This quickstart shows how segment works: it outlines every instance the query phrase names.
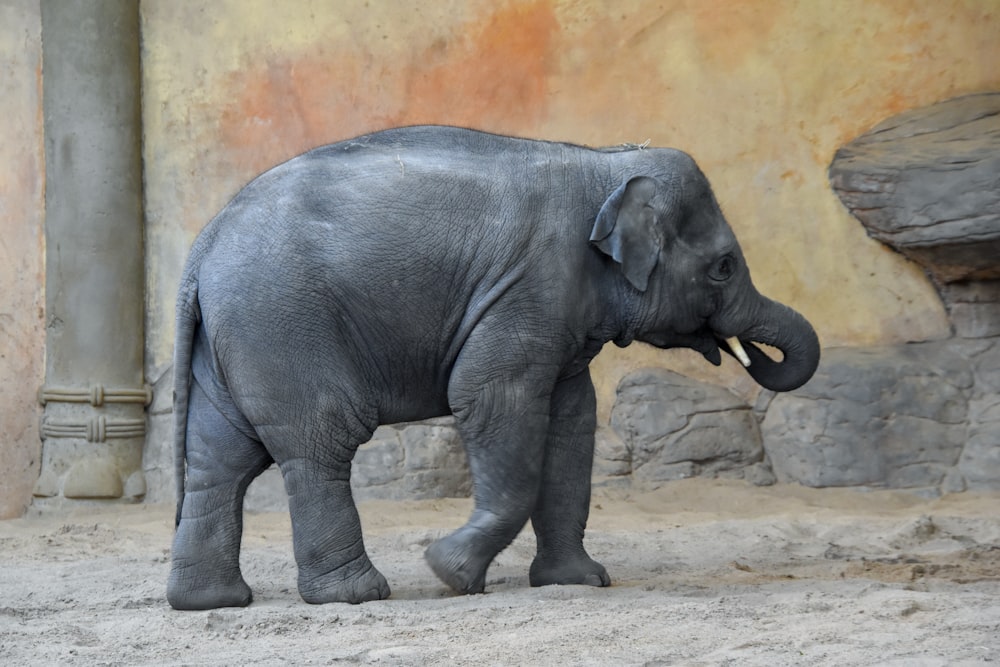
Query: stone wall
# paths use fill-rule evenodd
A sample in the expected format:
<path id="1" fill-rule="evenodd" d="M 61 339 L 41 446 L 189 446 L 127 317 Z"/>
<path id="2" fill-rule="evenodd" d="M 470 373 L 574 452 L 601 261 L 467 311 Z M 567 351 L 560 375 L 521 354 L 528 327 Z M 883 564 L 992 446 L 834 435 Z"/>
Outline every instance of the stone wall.
<path id="1" fill-rule="evenodd" d="M 797 483 L 813 487 L 846 486 L 905 488 L 933 494 L 970 490 L 1000 489 L 1000 340 L 959 340 L 873 348 L 829 348 L 815 377 L 799 391 L 783 394 L 763 392 L 753 406 L 724 389 L 661 370 L 640 371 L 625 378 L 620 385 L 609 431 L 601 434 L 596 471 L 602 483 L 658 483 L 690 476 L 743 478 L 756 484 Z"/>
<path id="2" fill-rule="evenodd" d="M 355 499 L 416 500 L 450 497 L 465 497 L 471 494 L 471 480 L 465 454 L 452 418 L 441 418 L 422 422 L 382 426 L 378 428 L 370 441 L 359 448 L 352 465 L 351 485 Z M 251 484 L 246 500 L 246 506 L 250 511 L 284 509 L 287 505 L 287 499 L 279 472 L 274 466 Z"/>
<path id="3" fill-rule="evenodd" d="M 751 408 L 720 387 L 711 387 L 666 371 L 644 371 L 627 377 L 620 383 L 611 422 L 613 437 L 601 449 L 598 470 L 612 477 L 660 482 L 686 475 L 740 476 L 758 483 L 793 482 L 811 486 L 858 486 L 918 489 L 930 494 L 1000 488 L 1000 200 L 1000 93 L 984 93 L 959 97 L 890 117 L 838 150 L 829 171 L 833 189 L 872 236 L 921 266 L 935 283 L 949 314 L 954 337 L 943 341 L 905 345 L 827 349 L 815 377 L 798 391 L 785 394 L 762 393 Z"/>
<path id="4" fill-rule="evenodd" d="M 600 430 L 594 471 L 600 481 L 616 481 L 657 483 L 696 476 L 715 476 L 748 478 L 759 483 L 773 482 L 773 477 L 767 469 L 758 420 L 751 406 L 725 388 L 704 383 L 664 369 L 645 369 L 626 376 L 619 385 L 609 428 Z"/>
<path id="5" fill-rule="evenodd" d="M 597 431 L 594 485 L 647 490 L 675 480 L 698 476 L 743 479 L 753 484 L 794 483 L 812 487 L 857 487 L 909 489 L 927 496 L 971 490 L 1000 490 L 1000 339 L 954 340 L 898 346 L 827 349 L 817 375 L 799 391 L 782 394 L 763 391 L 752 405 L 726 388 L 697 380 L 663 369 L 643 369 L 627 375 L 619 385 L 610 423 Z M 450 418 L 380 428 L 355 458 L 352 485 L 357 498 L 412 499 L 469 495 L 471 487 L 461 442 Z M 280 476 L 273 469 L 253 483 L 247 501 L 248 509 L 280 509 L 286 505 Z"/>

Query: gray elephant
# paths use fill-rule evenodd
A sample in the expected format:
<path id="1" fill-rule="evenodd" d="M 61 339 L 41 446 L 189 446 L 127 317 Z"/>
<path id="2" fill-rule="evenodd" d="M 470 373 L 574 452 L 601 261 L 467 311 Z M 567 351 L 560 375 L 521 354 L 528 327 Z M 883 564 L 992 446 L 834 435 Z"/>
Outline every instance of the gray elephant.
<path id="1" fill-rule="evenodd" d="M 247 605 L 252 594 L 239 569 L 243 494 L 252 480 L 275 461 L 282 473 L 289 499 L 300 595 L 309 603 L 369 601 L 389 597 L 388 583 L 368 559 L 349 483 L 353 455 L 379 425 L 453 414 L 466 449 L 474 487 L 474 509 L 466 525 L 430 545 L 425 556 L 436 575 L 459 593 L 483 592 L 488 565 L 530 519 L 538 542 L 529 584 L 610 584 L 607 572 L 584 551 L 595 431 L 595 394 L 587 365 L 608 340 L 624 347 L 636 339 L 661 348 L 692 347 L 718 366 L 721 348 L 739 355 L 759 384 L 776 391 L 792 390 L 810 379 L 820 359 L 818 338 L 804 317 L 756 292 L 739 246 L 703 174 L 689 156 L 677 150 L 626 147 L 598 150 L 446 127 L 411 127 L 380 132 L 309 151 L 255 178 L 198 236 L 185 267 L 177 303 L 175 366 L 176 456 L 179 500 L 167 599 L 175 609 L 198 609 Z M 773 361 L 754 342 L 779 348 L 784 359 Z"/>

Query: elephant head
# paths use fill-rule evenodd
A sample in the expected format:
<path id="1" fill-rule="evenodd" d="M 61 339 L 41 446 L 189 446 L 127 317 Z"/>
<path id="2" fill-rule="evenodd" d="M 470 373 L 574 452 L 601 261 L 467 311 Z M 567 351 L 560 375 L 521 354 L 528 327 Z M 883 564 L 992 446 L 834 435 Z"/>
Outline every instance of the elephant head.
<path id="1" fill-rule="evenodd" d="M 663 348 L 689 347 L 699 351 L 714 365 L 721 363 L 720 348 L 736 356 L 761 386 L 776 391 L 790 391 L 806 383 L 816 370 L 821 350 L 815 331 L 803 316 L 788 307 L 762 296 L 755 288 L 741 250 L 702 172 L 691 158 L 682 152 L 663 149 L 643 153 L 657 153 L 656 165 L 644 174 L 627 177 L 602 205 L 591 234 L 591 243 L 618 264 L 626 282 L 627 333 L 615 342 L 622 346 L 635 339 Z M 770 358 L 757 344 L 777 348 L 783 357 L 779 360 Z"/>

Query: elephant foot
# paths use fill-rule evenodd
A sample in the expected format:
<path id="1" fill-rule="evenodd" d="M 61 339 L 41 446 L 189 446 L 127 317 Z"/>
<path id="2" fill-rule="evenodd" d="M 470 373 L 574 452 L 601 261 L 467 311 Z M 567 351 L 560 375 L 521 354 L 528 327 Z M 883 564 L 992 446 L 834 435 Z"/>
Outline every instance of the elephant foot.
<path id="1" fill-rule="evenodd" d="M 476 594 L 484 592 L 486 573 L 491 559 L 477 556 L 470 546 L 470 541 L 463 536 L 463 529 L 431 544 L 425 552 L 425 558 L 437 577 L 457 592 L 464 594 Z"/>
<path id="2" fill-rule="evenodd" d="M 556 584 L 561 585 L 588 585 L 598 587 L 605 587 L 610 585 L 611 581 L 606 569 L 599 563 L 590 558 L 585 552 L 572 558 L 537 555 L 529 569 L 529 584 L 534 587 Z"/>
<path id="3" fill-rule="evenodd" d="M 300 567 L 298 581 L 299 594 L 305 602 L 312 604 L 322 604 L 335 602 L 355 604 L 388 598 L 391 593 L 387 580 L 372 564 L 365 555 L 354 561 L 343 565 L 329 572 L 316 574 Z"/>
<path id="4" fill-rule="evenodd" d="M 220 579 L 210 575 L 197 575 L 188 570 L 174 567 L 169 577 L 167 587 L 167 599 L 172 608 L 179 610 L 205 610 L 226 607 L 245 607 L 252 602 L 252 593 L 250 588 L 237 571 L 236 577 L 224 577 L 225 583 L 218 583 Z"/>

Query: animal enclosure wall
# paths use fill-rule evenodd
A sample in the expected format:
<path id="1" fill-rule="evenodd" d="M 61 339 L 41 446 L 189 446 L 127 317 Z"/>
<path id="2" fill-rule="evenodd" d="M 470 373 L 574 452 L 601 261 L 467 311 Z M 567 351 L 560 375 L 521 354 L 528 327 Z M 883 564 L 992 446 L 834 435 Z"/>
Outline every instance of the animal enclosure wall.
<path id="1" fill-rule="evenodd" d="M 900 110 L 1000 84 L 1000 46 L 995 37 L 1000 18 L 991 2 L 896 3 L 892 2 L 634 2 L 519 0 L 421 3 L 300 2 L 291 9 L 261 2 L 147 3 L 143 5 L 147 238 L 150 244 L 147 376 L 153 381 L 169 376 L 174 286 L 186 251 L 198 229 L 249 179 L 257 173 L 312 146 L 395 125 L 437 123 L 471 126 L 496 132 L 597 145 L 631 142 L 683 148 L 700 161 L 743 247 L 760 292 L 794 306 L 813 322 L 825 346 L 889 343 L 945 338 L 950 330 L 940 298 L 921 270 L 872 240 L 832 193 L 825 172 L 837 147 Z M 717 371 L 694 353 L 664 353 L 637 344 L 623 351 L 610 346 L 593 362 L 602 422 L 607 422 L 618 380 L 637 367 L 664 365 L 753 394 L 756 386 L 732 363 Z"/>
<path id="2" fill-rule="evenodd" d="M 684 149 L 698 159 L 739 239 L 760 292 L 800 310 L 815 325 L 824 346 L 856 346 L 942 339 L 951 333 L 942 301 L 922 270 L 870 238 L 831 191 L 826 170 L 836 149 L 890 115 L 957 95 L 1000 87 L 1000 10 L 993 0 L 799 2 L 551 0 L 439 0 L 417 3 L 369 1 L 143 0 L 141 7 L 144 200 L 146 223 L 146 380 L 155 387 L 145 464 L 150 500 L 167 500 L 172 493 L 168 452 L 174 293 L 185 255 L 196 233 L 244 183 L 261 171 L 312 146 L 391 126 L 418 123 L 460 124 L 496 132 L 595 145 L 647 142 Z M 16 514 L 27 502 L 37 472 L 39 410 L 30 397 L 43 380 L 41 201 L 40 41 L 38 0 L 0 1 L 0 110 L 17 121 L 0 129 L 3 164 L 15 166 L 0 172 L 0 333 L 6 337 L 0 367 L 0 443 L 0 515 Z M 731 387 L 751 400 L 756 388 L 734 362 L 715 370 L 697 355 L 633 346 L 623 351 L 610 346 L 593 363 L 601 421 L 608 422 L 616 385 L 629 371 L 662 365 Z M 30 387 L 11 398 L 13 378 Z"/>
<path id="3" fill-rule="evenodd" d="M 143 4 L 146 204 L 149 246 L 149 375 L 155 380 L 171 362 L 173 291 L 183 258 L 194 235 L 243 183 L 262 170 L 312 146 L 390 126 L 419 123 L 450 123 L 527 136 L 602 145 L 632 142 L 681 147 L 702 165 L 742 244 L 759 290 L 804 312 L 828 346 L 934 339 L 948 335 L 947 323 L 938 297 L 921 271 L 870 239 L 831 192 L 825 172 L 835 149 L 888 115 L 957 94 L 995 86 L 1000 80 L 996 8 L 992 2 L 844 3 L 561 2 L 537 0 L 507 2 L 436 2 L 404 7 L 396 3 L 306 2 L 280 8 L 265 2 L 152 2 Z M 664 362 L 661 353 L 638 348 L 605 353 L 597 363 L 601 394 L 606 399 L 625 368 Z"/>

